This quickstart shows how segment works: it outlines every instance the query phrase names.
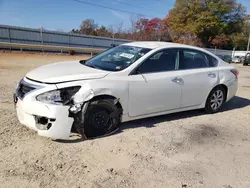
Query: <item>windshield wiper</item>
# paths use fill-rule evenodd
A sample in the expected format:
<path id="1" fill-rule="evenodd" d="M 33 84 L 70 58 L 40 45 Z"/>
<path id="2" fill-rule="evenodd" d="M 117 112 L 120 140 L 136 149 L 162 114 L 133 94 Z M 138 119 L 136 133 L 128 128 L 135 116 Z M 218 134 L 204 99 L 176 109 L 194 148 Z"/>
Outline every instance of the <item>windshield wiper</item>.
<path id="1" fill-rule="evenodd" d="M 86 66 L 97 69 L 101 69 L 100 68 L 92 64 L 83 64 Z"/>
<path id="2" fill-rule="evenodd" d="M 87 66 L 93 68 L 100 69 L 98 67 L 93 65 L 89 65 L 85 64 Z"/>

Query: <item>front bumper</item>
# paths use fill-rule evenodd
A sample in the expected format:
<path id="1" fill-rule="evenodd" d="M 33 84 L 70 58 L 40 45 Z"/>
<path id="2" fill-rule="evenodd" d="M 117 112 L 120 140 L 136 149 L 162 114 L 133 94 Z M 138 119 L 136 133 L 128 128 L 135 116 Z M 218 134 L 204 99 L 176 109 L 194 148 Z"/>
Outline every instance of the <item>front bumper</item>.
<path id="1" fill-rule="evenodd" d="M 66 139 L 69 137 L 74 119 L 71 117 L 69 117 L 69 110 L 70 106 L 47 104 L 38 101 L 34 98 L 39 94 L 51 90 L 56 89 L 56 85 L 49 85 L 47 86 L 42 86 L 38 89 L 36 89 L 28 93 L 22 98 L 14 96 L 14 100 L 17 116 L 20 123 L 36 131 L 38 135 L 52 138 L 57 139 Z M 26 80 L 25 81 L 30 84 L 38 84 L 27 80 Z"/>
<path id="2" fill-rule="evenodd" d="M 18 99 L 16 105 L 16 110 L 18 119 L 20 123 L 36 131 L 37 131 L 38 135 L 52 138 L 57 139 L 65 139 L 69 137 L 72 125 L 74 120 L 67 115 L 69 115 L 68 106 L 61 106 L 44 104 L 37 102 L 32 102 Z M 49 120 L 47 124 L 51 123 L 48 130 L 41 130 L 41 125 L 37 120 L 39 117 L 43 117 Z"/>

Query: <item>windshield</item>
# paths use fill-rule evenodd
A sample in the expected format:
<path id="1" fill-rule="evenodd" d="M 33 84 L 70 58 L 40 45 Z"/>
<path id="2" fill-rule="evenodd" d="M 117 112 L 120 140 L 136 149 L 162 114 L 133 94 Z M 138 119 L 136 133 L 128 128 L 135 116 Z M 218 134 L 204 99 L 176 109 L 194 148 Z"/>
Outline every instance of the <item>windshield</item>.
<path id="1" fill-rule="evenodd" d="M 151 50 L 152 49 L 138 47 L 123 45 L 116 47 L 108 50 L 88 60 L 84 65 L 99 69 L 111 71 L 120 71 L 126 68 L 132 64 Z"/>

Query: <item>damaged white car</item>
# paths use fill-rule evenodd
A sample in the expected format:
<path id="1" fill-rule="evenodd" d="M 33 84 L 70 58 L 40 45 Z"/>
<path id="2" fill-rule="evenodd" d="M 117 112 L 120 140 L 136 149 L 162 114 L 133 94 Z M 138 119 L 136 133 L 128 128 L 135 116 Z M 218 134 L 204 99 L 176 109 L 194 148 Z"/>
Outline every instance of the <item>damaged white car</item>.
<path id="1" fill-rule="evenodd" d="M 112 48 L 86 61 L 82 60 L 78 61 L 62 62 L 43 66 L 30 72 L 20 81 L 14 95 L 14 100 L 19 121 L 23 124 L 38 132 L 39 135 L 58 139 L 63 139 L 68 138 L 73 127 L 82 135 L 87 138 L 108 134 L 117 129 L 120 123 L 132 120 L 182 111 L 204 108 L 207 113 L 214 113 L 220 110 L 224 102 L 228 101 L 236 94 L 238 80 L 237 82 L 238 71 L 232 66 L 226 63 L 211 53 L 201 48 L 178 44 L 161 42 L 133 42 Z"/>

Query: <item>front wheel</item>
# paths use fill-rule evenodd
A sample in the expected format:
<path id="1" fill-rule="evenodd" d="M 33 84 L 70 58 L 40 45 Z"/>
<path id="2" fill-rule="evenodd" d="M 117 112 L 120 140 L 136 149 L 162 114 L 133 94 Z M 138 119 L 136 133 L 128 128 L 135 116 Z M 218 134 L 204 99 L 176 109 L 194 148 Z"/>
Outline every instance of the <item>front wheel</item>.
<path id="1" fill-rule="evenodd" d="M 214 113 L 218 112 L 221 108 L 225 100 L 225 95 L 226 93 L 224 88 L 220 86 L 216 87 L 216 88 L 212 90 L 207 99 L 205 108 L 205 112 L 210 113 Z"/>
<path id="2" fill-rule="evenodd" d="M 97 137 L 105 135 L 110 134 L 116 130 L 117 129 L 120 122 L 121 111 L 113 102 L 113 100 L 97 100 L 99 101 L 94 101 L 90 103 L 89 107 L 88 107 L 85 115 L 84 128 L 84 132 L 88 139 L 89 138 Z"/>

